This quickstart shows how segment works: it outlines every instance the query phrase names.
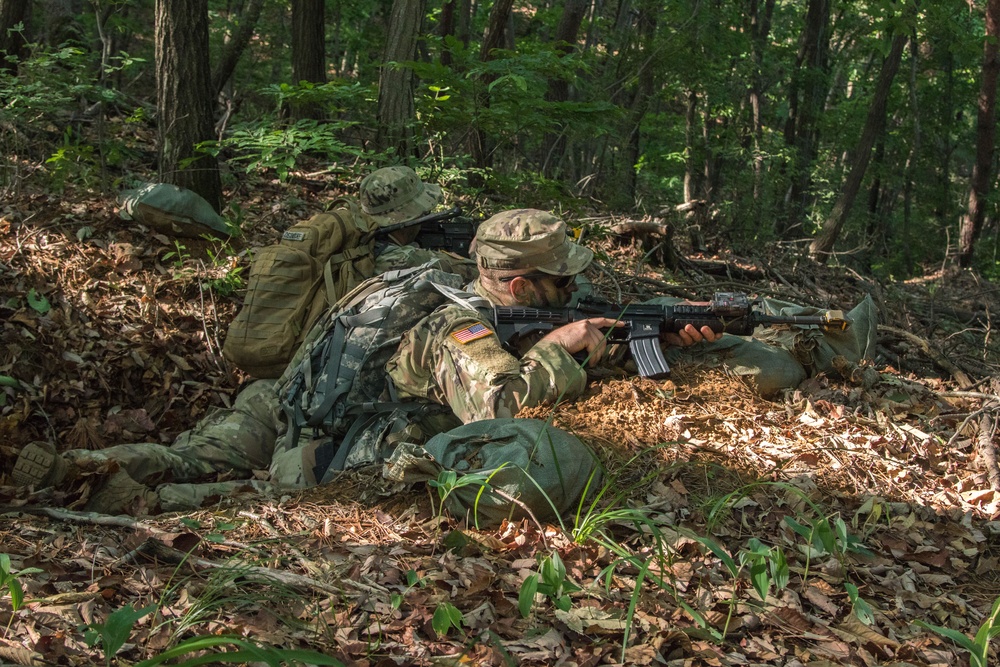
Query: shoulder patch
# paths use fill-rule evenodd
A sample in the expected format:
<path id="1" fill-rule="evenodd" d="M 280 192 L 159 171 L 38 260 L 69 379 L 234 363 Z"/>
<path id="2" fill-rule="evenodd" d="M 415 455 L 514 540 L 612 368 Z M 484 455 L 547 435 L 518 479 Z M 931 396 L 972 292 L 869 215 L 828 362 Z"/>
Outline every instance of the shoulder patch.
<path id="1" fill-rule="evenodd" d="M 492 335 L 494 332 L 482 323 L 476 323 L 462 329 L 451 333 L 451 336 L 457 341 L 463 345 L 472 341 Z"/>

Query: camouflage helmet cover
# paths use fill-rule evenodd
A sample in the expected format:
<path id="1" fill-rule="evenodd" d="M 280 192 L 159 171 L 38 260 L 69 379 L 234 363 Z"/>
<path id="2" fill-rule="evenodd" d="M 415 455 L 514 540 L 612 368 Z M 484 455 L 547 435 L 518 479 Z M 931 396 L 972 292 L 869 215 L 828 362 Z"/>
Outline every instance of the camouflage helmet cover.
<path id="1" fill-rule="evenodd" d="M 547 212 L 535 209 L 517 209 L 499 213 L 480 224 L 471 248 L 480 267 L 500 270 L 521 269 L 532 269 L 553 275 L 575 275 L 583 271 L 590 263 L 594 253 L 589 249 L 572 241 L 567 232 L 567 225 L 563 220 Z"/>
<path id="2" fill-rule="evenodd" d="M 435 208 L 442 198 L 441 188 L 437 185 L 423 183 L 412 169 L 403 165 L 376 170 L 364 178 L 360 185 L 359 197 L 363 211 L 370 216 L 380 225 L 384 226 L 406 221 L 422 216 Z"/>

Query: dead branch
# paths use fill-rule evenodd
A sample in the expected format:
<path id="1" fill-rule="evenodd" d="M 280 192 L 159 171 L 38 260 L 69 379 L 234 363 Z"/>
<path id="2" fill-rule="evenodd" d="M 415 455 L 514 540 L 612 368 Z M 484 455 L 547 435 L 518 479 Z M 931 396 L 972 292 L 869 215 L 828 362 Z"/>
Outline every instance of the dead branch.
<path id="1" fill-rule="evenodd" d="M 967 374 L 950 361 L 941 353 L 932 347 L 929 341 L 910 332 L 899 328 L 885 325 L 878 325 L 878 331 L 892 334 L 915 345 L 929 357 L 933 362 L 952 376 L 963 390 L 971 388 L 974 384 Z"/>

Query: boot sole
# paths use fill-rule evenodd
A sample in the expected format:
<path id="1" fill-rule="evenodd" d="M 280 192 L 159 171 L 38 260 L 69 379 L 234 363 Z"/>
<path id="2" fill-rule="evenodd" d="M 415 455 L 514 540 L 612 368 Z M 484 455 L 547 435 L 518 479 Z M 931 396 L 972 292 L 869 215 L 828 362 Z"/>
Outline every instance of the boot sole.
<path id="1" fill-rule="evenodd" d="M 12 482 L 18 486 L 35 486 L 43 483 L 55 467 L 56 453 L 48 450 L 35 443 L 30 443 L 22 449 L 12 471 Z"/>

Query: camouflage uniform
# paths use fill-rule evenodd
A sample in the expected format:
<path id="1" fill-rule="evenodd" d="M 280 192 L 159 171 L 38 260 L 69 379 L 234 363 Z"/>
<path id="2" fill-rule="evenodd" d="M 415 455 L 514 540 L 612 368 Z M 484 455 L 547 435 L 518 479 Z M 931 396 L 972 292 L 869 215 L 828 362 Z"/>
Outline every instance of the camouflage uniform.
<path id="1" fill-rule="evenodd" d="M 63 461 L 83 469 L 93 469 L 105 461 L 115 461 L 131 480 L 150 486 L 164 483 L 158 488 L 160 508 L 167 510 L 195 507 L 208 495 L 223 493 L 247 482 L 233 482 L 202 484 L 177 484 L 223 473 L 242 479 L 251 479 L 256 471 L 271 470 L 273 479 L 280 481 L 296 477 L 300 463 L 289 464 L 289 454 L 275 451 L 275 443 L 286 432 L 275 388 L 277 380 L 257 380 L 241 391 L 231 409 L 217 409 L 201 420 L 195 428 L 178 436 L 171 447 L 156 443 L 130 443 L 97 451 L 73 450 L 63 453 Z M 375 171 L 362 181 L 359 199 L 363 212 L 380 225 L 396 224 L 426 214 L 441 201 L 440 186 L 422 183 L 413 170 L 406 167 L 391 167 Z M 443 267 L 469 280 L 477 274 L 474 261 L 445 252 L 423 249 L 410 245 L 389 244 L 376 259 L 376 272 L 423 264 L 437 258 Z M 44 483 L 51 471 L 34 466 L 22 456 L 15 465 L 14 482 L 25 485 Z M 45 456 L 47 452 L 36 450 L 28 456 Z"/>

